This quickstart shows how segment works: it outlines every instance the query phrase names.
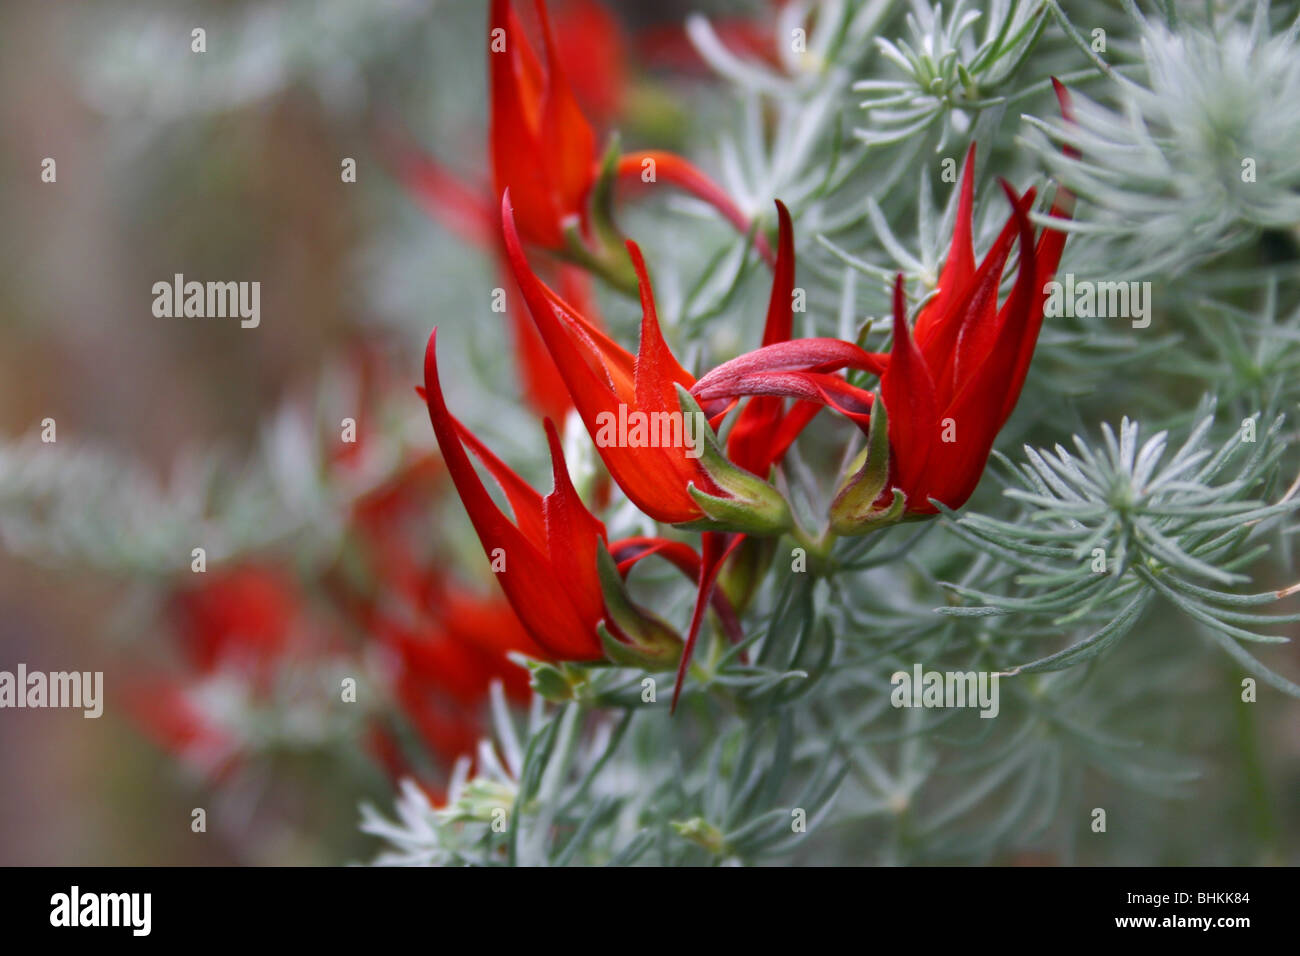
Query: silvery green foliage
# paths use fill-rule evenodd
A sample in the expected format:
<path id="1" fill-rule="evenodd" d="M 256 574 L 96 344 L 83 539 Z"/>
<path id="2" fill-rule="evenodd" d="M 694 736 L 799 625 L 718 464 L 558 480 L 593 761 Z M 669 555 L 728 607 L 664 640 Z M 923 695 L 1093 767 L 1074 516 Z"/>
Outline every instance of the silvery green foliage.
<path id="1" fill-rule="evenodd" d="M 1073 229 L 1083 234 L 1108 236 L 1130 257 L 1133 274 L 1182 273 L 1257 236 L 1261 230 L 1295 230 L 1300 223 L 1300 123 L 1295 110 L 1300 93 L 1300 51 L 1296 44 L 1300 17 L 1259 1 L 1246 19 L 1229 9 L 1208 23 L 1143 21 L 1140 26 L 1140 60 L 1130 77 L 1116 71 L 1102 101 L 1079 96 L 1076 125 L 1054 118 L 1030 119 L 1034 134 L 1025 138 L 1055 175 L 1090 202 Z M 1061 155 L 1057 144 L 1069 142 L 1083 153 L 1077 160 Z M 1270 24 L 1284 15 L 1294 18 L 1274 33 Z"/>
<path id="2" fill-rule="evenodd" d="M 84 86 L 88 100 L 107 115 L 156 122 L 172 121 L 201 112 L 223 112 L 264 100 L 300 85 L 313 91 L 327 108 L 347 115 L 366 106 L 368 73 L 377 69 L 418 36 L 437 27 L 437 3 L 414 0 L 382 0 L 361 4 L 345 0 L 295 0 L 291 2 L 233 5 L 226 9 L 169 3 L 104 4 L 87 34 Z M 188 47 L 195 27 L 206 31 L 203 69 L 192 71 L 175 69 L 179 41 Z"/>
<path id="3" fill-rule="evenodd" d="M 1261 664 L 1239 643 L 1278 644 L 1287 639 L 1267 633 L 1300 615 L 1267 615 L 1255 609 L 1278 603 L 1288 592 L 1238 593 L 1251 578 L 1240 572 L 1268 549 L 1261 542 L 1300 506 L 1292 487 L 1275 504 L 1261 500 L 1283 450 L 1275 440 L 1284 423 L 1280 417 L 1265 429 L 1256 416 L 1248 419 L 1216 449 L 1204 442 L 1214 420 L 1206 417 L 1174 453 L 1170 455 L 1165 431 L 1139 443 L 1139 426 L 1125 419 L 1117 433 L 1103 425 L 1103 446 L 1097 450 L 1076 435 L 1073 452 L 1059 445 L 1052 451 L 1025 448 L 1028 461 L 1015 469 L 1021 486 L 1006 491 L 1023 509 L 1009 521 L 973 513 L 961 518 L 945 509 L 955 534 L 1005 565 L 1005 572 L 982 574 L 984 580 L 1006 579 L 1018 594 L 995 594 L 956 583 L 949 587 L 965 606 L 942 608 L 941 613 L 978 616 L 1020 614 L 1050 619 L 1053 626 L 1097 628 L 1065 648 L 1016 666 L 1014 674 L 1064 669 L 1089 660 L 1127 635 L 1157 599 L 1164 599 L 1184 614 L 1247 670 L 1286 693 L 1300 697 L 1300 687 Z"/>
<path id="4" fill-rule="evenodd" d="M 319 567 L 335 559 L 352 502 L 384 481 L 423 443 L 424 427 L 419 407 L 402 400 L 375 410 L 381 426 L 352 471 L 326 469 L 327 455 L 336 447 L 340 420 L 334 409 L 354 409 L 356 382 L 337 369 L 325 370 L 314 409 L 291 401 L 263 422 L 256 446 L 247 456 L 196 448 L 178 455 L 163 478 L 129 456 L 63 429 L 55 442 L 44 444 L 37 434 L 0 444 L 0 541 L 7 550 L 43 565 L 92 568 L 116 574 L 137 574 L 154 583 L 189 565 L 191 549 L 201 547 L 213 566 L 270 549 L 292 547 L 302 567 Z"/>
<path id="5" fill-rule="evenodd" d="M 904 75 L 899 79 L 858 81 L 852 89 L 868 96 L 861 104 L 873 126 L 856 130 L 857 137 L 869 145 L 887 145 L 922 135 L 932 126 L 940 126 L 936 151 L 943 151 L 950 133 L 961 135 L 969 129 L 972 114 L 1003 101 L 996 94 L 1031 52 L 1047 20 L 1047 7 L 1044 3 L 1001 0 L 982 12 L 959 0 L 945 13 L 943 4 L 915 3 L 907 18 L 908 38 L 892 41 L 881 36 L 875 40 L 883 57 Z M 983 36 L 977 43 L 974 35 L 981 27 Z"/>

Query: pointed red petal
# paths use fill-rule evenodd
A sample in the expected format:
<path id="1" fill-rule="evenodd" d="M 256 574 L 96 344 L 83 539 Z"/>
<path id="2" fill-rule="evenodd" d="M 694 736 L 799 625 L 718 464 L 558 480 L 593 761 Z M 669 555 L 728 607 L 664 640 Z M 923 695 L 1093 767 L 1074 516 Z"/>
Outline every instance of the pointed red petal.
<path id="1" fill-rule="evenodd" d="M 932 449 L 938 438 L 939 418 L 934 384 L 924 357 L 913 340 L 907 323 L 903 276 L 899 274 L 895 283 L 894 298 L 894 335 L 889 364 L 881 378 L 881 393 L 889 418 L 889 438 L 893 456 L 892 469 L 897 477 L 896 483 L 909 496 L 909 506 L 925 500 L 924 480 Z"/>
<path id="2" fill-rule="evenodd" d="M 765 346 L 789 340 L 793 330 L 793 293 L 795 278 L 795 259 L 792 222 L 788 209 L 780 200 L 776 200 L 779 228 L 778 250 L 762 343 Z"/>
<path id="3" fill-rule="evenodd" d="M 951 369 L 950 391 L 945 395 L 941 388 L 941 401 L 949 401 L 964 388 L 971 374 L 981 367 L 996 346 L 1007 312 L 1008 302 L 999 310 L 997 304 L 997 295 L 1010 250 L 1008 245 L 991 251 L 982 265 L 970 299 L 964 306 Z M 1018 197 L 1010 187 L 1002 183 L 1014 206 L 1001 234 L 1013 238 L 1019 227 L 1020 217 L 1031 209 L 1035 196 L 1031 188 L 1024 197 Z"/>
<path id="4" fill-rule="evenodd" d="M 544 148 L 540 156 L 529 157 L 530 161 L 540 161 L 546 165 L 555 203 L 561 216 L 580 215 L 585 208 L 585 198 L 596 176 L 596 150 L 595 135 L 574 97 L 558 54 L 544 0 L 536 0 L 537 15 L 541 24 L 547 69 L 540 133 Z"/>
<path id="5" fill-rule="evenodd" d="M 557 659 L 585 660 L 600 656 L 591 652 L 591 636 L 564 592 L 554 587 L 554 572 L 544 554 L 516 527 L 498 509 L 480 480 L 461 443 L 460 432 L 446 406 L 441 390 L 437 367 L 436 328 L 429 340 L 425 358 L 425 393 L 431 421 L 447 467 L 486 553 L 491 558 L 495 549 L 503 549 L 506 569 L 496 572 L 497 579 L 520 620 L 536 642 Z"/>
<path id="6" fill-rule="evenodd" d="M 973 201 L 976 144 L 972 142 L 965 159 L 953 235 L 947 259 L 939 277 L 937 295 L 916 320 L 914 334 L 919 347 L 930 355 L 928 343 L 958 298 L 964 295 L 973 276 L 975 265 L 972 235 Z"/>
<path id="7" fill-rule="evenodd" d="M 490 8 L 488 57 L 491 116 L 490 139 L 495 194 L 499 196 L 508 189 L 514 193 L 521 231 L 532 241 L 550 248 L 560 248 L 564 240 L 559 224 L 560 214 L 553 199 L 544 164 L 537 160 L 547 147 L 540 138 L 538 111 L 540 93 L 532 87 L 536 79 L 530 65 L 535 59 L 523 30 L 508 0 L 493 0 Z M 505 49 L 493 51 L 492 44 L 502 35 L 505 39 Z"/>
<path id="8" fill-rule="evenodd" d="M 546 540 L 542 497 L 489 449 L 458 420 L 453 417 L 452 421 L 461 440 L 483 464 L 506 495 L 514 515 L 514 523 L 530 542 L 539 548 L 544 548 Z"/>
<path id="9" fill-rule="evenodd" d="M 1004 421 L 1002 410 L 1009 399 L 1013 408 L 1022 384 L 1011 381 L 1021 348 L 1028 339 L 1031 354 L 1038 327 L 1034 314 L 1040 299 L 1034 286 L 1037 272 L 1034 254 L 1034 237 L 1026 206 L 1019 201 L 1009 186 L 1004 186 L 1013 204 L 1013 214 L 1018 229 L 1021 261 L 1013 290 L 1005 307 L 1006 317 L 986 361 L 970 376 L 946 413 L 956 422 L 956 441 L 942 445 L 943 468 L 932 468 L 930 496 L 955 509 L 964 504 L 980 480 L 995 438 Z"/>
<path id="10" fill-rule="evenodd" d="M 670 712 L 675 711 L 685 680 L 703 619 L 704 612 L 710 601 L 720 569 L 725 561 L 744 540 L 746 536 L 739 534 L 731 535 L 715 532 L 705 532 L 702 536 L 702 554 L 697 597 L 688 634 L 678 667 Z"/>
<path id="11" fill-rule="evenodd" d="M 562 321 L 558 297 L 535 278 L 523 253 L 507 194 L 502 204 L 503 230 L 507 257 L 536 324 L 568 388 L 575 406 L 613 478 L 637 507 L 653 518 L 671 524 L 699 519 L 701 512 L 688 493 L 680 469 L 685 449 L 631 448 L 601 443 L 602 420 L 606 414 L 618 420 L 620 404 L 630 412 L 640 407 L 635 382 L 613 380 L 599 348 L 579 323 Z M 694 381 L 673 359 L 659 334 L 651 298 L 649 316 L 643 316 L 643 346 L 635 364 L 638 370 L 645 361 L 648 375 L 645 391 L 664 395 L 679 378 L 688 387 Z M 664 410 L 664 397 L 649 410 Z M 642 297 L 649 298 L 648 286 Z"/>
<path id="12" fill-rule="evenodd" d="M 597 569 L 597 553 L 605 539 L 605 526 L 586 509 L 572 483 L 565 462 L 561 443 L 553 423 L 548 419 L 545 424 L 553 469 L 554 489 L 543 501 L 548 553 L 558 581 L 562 581 L 580 616 L 589 624 L 593 655 L 598 656 L 600 651 L 594 626 L 605 617 L 605 607 Z"/>

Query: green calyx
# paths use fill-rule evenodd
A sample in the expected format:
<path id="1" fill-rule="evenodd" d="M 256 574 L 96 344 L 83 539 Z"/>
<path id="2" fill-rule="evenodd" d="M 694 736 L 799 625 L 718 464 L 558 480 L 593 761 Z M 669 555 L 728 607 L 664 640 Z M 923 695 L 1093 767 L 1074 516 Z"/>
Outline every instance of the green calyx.
<path id="1" fill-rule="evenodd" d="M 843 536 L 861 535 L 897 522 L 905 515 L 907 496 L 897 488 L 892 489 L 892 500 L 883 508 L 877 504 L 888 483 L 890 467 L 890 452 L 888 436 L 888 415 L 883 401 L 877 391 L 873 401 L 868 432 L 867 445 L 850 466 L 848 475 L 841 484 L 829 509 L 830 527 L 835 534 Z"/>
<path id="2" fill-rule="evenodd" d="M 678 634 L 669 626 L 632 602 L 612 556 L 601 546 L 597 556 L 598 573 L 609 619 L 629 641 L 617 639 L 603 621 L 597 627 L 607 659 L 616 664 L 653 671 L 671 670 L 676 667 L 682 652 L 683 644 Z"/>
<path id="3" fill-rule="evenodd" d="M 602 159 L 600 171 L 590 191 L 588 206 L 594 242 L 594 246 L 586 241 L 576 216 L 564 226 L 565 246 L 561 252 L 564 257 L 605 280 L 609 285 L 625 295 L 636 298 L 640 295 L 636 273 L 626 250 L 625 238 L 613 221 L 613 201 L 620 153 L 617 135 L 611 137 L 610 145 Z"/>
<path id="4" fill-rule="evenodd" d="M 686 421 L 698 416 L 697 420 L 706 422 L 699 430 L 699 460 L 701 467 L 726 495 L 714 495 L 703 491 L 691 483 L 687 490 L 706 517 L 678 526 L 692 530 L 728 531 L 761 536 L 777 535 L 791 528 L 792 517 L 788 502 L 771 484 L 736 466 L 727 459 L 715 433 L 708 426 L 701 408 L 688 390 L 677 384 L 680 410 Z"/>

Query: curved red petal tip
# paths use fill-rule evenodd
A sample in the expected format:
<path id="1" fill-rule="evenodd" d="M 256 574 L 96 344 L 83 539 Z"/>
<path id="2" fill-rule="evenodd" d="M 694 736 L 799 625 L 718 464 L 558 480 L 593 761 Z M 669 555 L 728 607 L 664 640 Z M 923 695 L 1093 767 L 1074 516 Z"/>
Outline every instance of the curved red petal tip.
<path id="1" fill-rule="evenodd" d="M 895 334 L 896 338 L 899 334 L 907 334 L 905 282 L 902 272 L 897 274 L 893 295 L 893 305 Z"/>
<path id="2" fill-rule="evenodd" d="M 1072 97 L 1069 91 L 1060 80 L 1055 77 L 1051 77 L 1054 92 L 1063 116 L 1067 121 L 1073 123 L 1075 120 Z"/>
<path id="3" fill-rule="evenodd" d="M 436 344 L 438 328 L 435 326 L 432 330 L 426 346 L 424 361 L 424 377 L 425 383 L 423 388 L 416 388 L 427 401 L 431 392 L 438 392 L 438 378 Z"/>
<path id="4" fill-rule="evenodd" d="M 794 252 L 792 218 L 786 205 L 780 200 L 776 198 L 775 203 L 778 215 L 778 249 L 773 266 L 779 275 L 783 265 L 788 266 L 792 278 L 794 270 Z"/>
<path id="5" fill-rule="evenodd" d="M 774 202 L 777 209 L 779 229 L 778 258 L 784 255 L 793 256 L 792 220 L 787 206 L 779 199 L 775 199 Z"/>
<path id="6" fill-rule="evenodd" d="M 640 297 L 643 312 L 647 310 L 654 311 L 655 305 L 644 258 L 637 243 L 633 240 L 627 239 L 625 244 L 634 268 L 637 278 Z"/>
<path id="7" fill-rule="evenodd" d="M 969 147 L 963 163 L 963 178 L 961 188 L 961 201 L 964 208 L 969 209 L 972 203 L 973 198 L 974 176 L 976 160 L 976 143 L 972 142 Z"/>
<path id="8" fill-rule="evenodd" d="M 762 341 L 762 345 L 766 346 L 789 340 L 793 333 L 793 317 L 792 298 L 795 276 L 795 256 L 792 221 L 788 208 L 778 198 L 775 202 L 778 218 L 778 250 L 773 268 L 774 273 Z"/>
<path id="9" fill-rule="evenodd" d="M 563 452 L 563 447 L 558 431 L 551 418 L 547 417 L 543 422 L 552 463 L 554 489 L 564 498 L 577 498 L 577 493 L 572 483 Z"/>
<path id="10" fill-rule="evenodd" d="M 1063 117 L 1068 124 L 1075 125 L 1076 120 L 1072 97 L 1068 90 L 1056 77 L 1052 77 L 1053 88 Z M 1082 155 L 1081 151 L 1074 146 L 1066 143 L 1063 148 L 1064 155 L 1072 159 L 1079 159 Z"/>
<path id="11" fill-rule="evenodd" d="M 532 272 L 522 248 L 522 242 L 514 219 L 509 187 L 502 191 L 501 204 L 501 222 L 503 239 L 507 260 L 521 285 L 533 278 Z"/>
<path id="12" fill-rule="evenodd" d="M 1010 183 L 1005 179 L 999 176 L 998 182 L 1014 208 L 1019 208 L 1021 197 Z"/>

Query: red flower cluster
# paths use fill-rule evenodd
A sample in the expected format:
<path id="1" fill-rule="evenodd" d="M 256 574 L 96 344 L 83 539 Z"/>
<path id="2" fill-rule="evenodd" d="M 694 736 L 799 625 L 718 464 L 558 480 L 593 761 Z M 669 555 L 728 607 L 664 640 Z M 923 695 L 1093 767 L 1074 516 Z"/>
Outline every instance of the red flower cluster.
<path id="1" fill-rule="evenodd" d="M 791 212 L 776 200 L 775 254 L 760 229 L 753 239 L 773 275 L 760 347 L 695 376 L 673 355 L 660 322 L 647 267 L 637 243 L 624 240 L 611 219 L 619 182 L 637 183 L 648 161 L 661 179 L 708 201 L 743 234 L 755 228 L 721 189 L 685 160 L 658 149 L 600 158 L 597 132 L 580 102 L 604 125 L 619 112 L 625 81 L 621 56 L 587 57 L 571 83 L 572 50 L 621 49 L 615 21 L 591 0 L 565 2 L 557 33 L 541 0 L 521 12 L 508 0 L 492 0 L 488 19 L 490 184 L 468 185 L 390 131 L 384 142 L 397 173 L 438 218 L 492 255 L 504 280 L 522 393 L 541 417 L 550 453 L 552 489 L 539 494 L 450 413 L 440 378 L 436 328 L 427 343 L 422 393 L 441 455 L 416 458 L 356 503 L 348 525 L 347 555 L 327 578 L 324 598 L 379 649 L 404 721 L 372 720 L 373 752 L 396 775 L 411 775 L 403 731 L 413 730 L 427 752 L 447 763 L 472 750 L 484 730 L 484 703 L 495 681 L 517 703 L 529 697 L 528 675 L 510 659 L 517 655 L 553 664 L 607 662 L 654 671 L 676 670 L 675 707 L 706 615 L 711 608 L 726 638 L 740 639 L 739 616 L 772 551 L 762 544 L 795 529 L 790 507 L 771 481 L 789 448 L 825 406 L 866 431 L 866 448 L 842 479 L 828 512 L 828 540 L 962 506 L 975 490 L 997 435 L 1018 402 L 1041 328 L 1045 285 L 1055 272 L 1065 239 L 1058 229 L 1036 234 L 1029 217 L 1036 195 L 1002 185 L 1011 209 L 1002 230 L 978 262 L 973 240 L 974 145 L 963 170 L 951 246 L 933 295 L 910 323 L 902 276 L 894 288 L 892 345 L 886 354 L 833 338 L 794 338 L 795 242 Z M 171 606 L 181 648 L 198 679 L 238 670 L 256 684 L 291 658 L 309 603 L 294 587 L 263 568 L 245 566 L 219 572 L 177 592 Z M 139 715 L 165 744 L 217 768 L 237 758 L 239 741 L 206 718 L 186 682 L 164 682 L 140 697 Z M 572 480 L 556 425 L 572 412 L 589 434 L 603 469 L 597 488 L 617 487 L 640 512 L 677 532 L 612 540 Z M 427 534 L 429 513 L 452 488 L 468 514 L 500 590 L 488 597 L 468 590 Z M 632 600 L 628 578 L 636 564 L 656 554 L 693 581 L 696 601 L 684 634 Z M 639 299 L 641 322 L 635 352 L 614 339 L 594 311 L 592 276 Z M 1069 216 L 1073 197 L 1058 192 L 1051 215 Z M 1001 303 L 999 291 L 1014 253 L 1015 280 Z M 329 466 L 353 467 L 361 451 L 353 449 Z M 484 483 L 480 469 L 498 486 L 505 508 Z"/>
<path id="2" fill-rule="evenodd" d="M 1065 236 L 1049 228 L 1036 241 L 1029 215 L 1036 193 L 1019 194 L 1003 183 L 1012 210 L 1005 226 L 978 266 L 973 247 L 974 146 L 963 171 L 954 235 L 936 293 L 909 325 L 901 275 L 895 289 L 893 347 L 887 355 L 834 339 L 793 339 L 794 239 L 790 214 L 777 202 L 777 253 L 769 257 L 774 275 L 761 347 L 695 378 L 673 355 L 663 336 L 645 263 L 636 243 L 625 243 L 643 315 L 635 354 L 612 339 L 587 305 L 557 293 L 535 272 L 524 245 L 565 257 L 619 287 L 608 217 L 611 179 L 630 175 L 649 158 L 669 180 L 708 198 L 742 230 L 750 227 L 728 199 L 683 160 L 653 151 L 598 163 L 594 132 L 576 102 L 543 3 L 535 4 L 541 55 L 508 0 L 493 0 L 489 21 L 492 167 L 501 218 L 493 224 L 493 244 L 521 293 L 537 336 L 520 362 L 525 369 L 545 364 L 550 381 L 562 385 L 566 401 L 548 401 L 551 415 L 571 401 L 611 479 L 635 506 L 655 521 L 703 533 L 700 551 L 659 538 L 644 543 L 647 550 L 668 553 L 699 585 L 695 611 L 684 645 L 666 625 L 632 605 L 609 566 L 624 543 L 608 543 L 603 525 L 584 505 L 570 481 L 556 428 L 547 420 L 555 489 L 544 498 L 533 491 L 449 414 L 439 380 L 434 332 L 426 355 L 424 392 L 438 443 L 485 550 L 503 562 L 496 575 L 506 597 L 544 658 L 585 662 L 607 657 L 678 664 L 678 693 L 706 607 L 713 601 L 734 631 L 734 606 L 714 596 L 720 569 L 748 536 L 774 536 L 791 528 L 790 508 L 766 478 L 819 410 L 827 405 L 868 432 L 867 448 L 847 475 L 830 509 L 830 531 L 850 535 L 966 502 L 978 482 L 997 434 L 1017 402 L 1042 322 L 1043 286 L 1055 272 Z M 632 438 L 612 431 L 633 420 L 681 426 L 674 441 Z M 469 459 L 467 448 L 500 485 L 513 513 L 513 521 L 496 506 Z M 999 305 L 999 288 L 1014 247 L 1019 253 L 1011 294 Z M 723 448 L 715 431 L 739 407 Z M 1052 214 L 1069 215 L 1070 196 L 1060 194 Z M 879 378 L 874 392 L 861 384 L 864 377 Z"/>

